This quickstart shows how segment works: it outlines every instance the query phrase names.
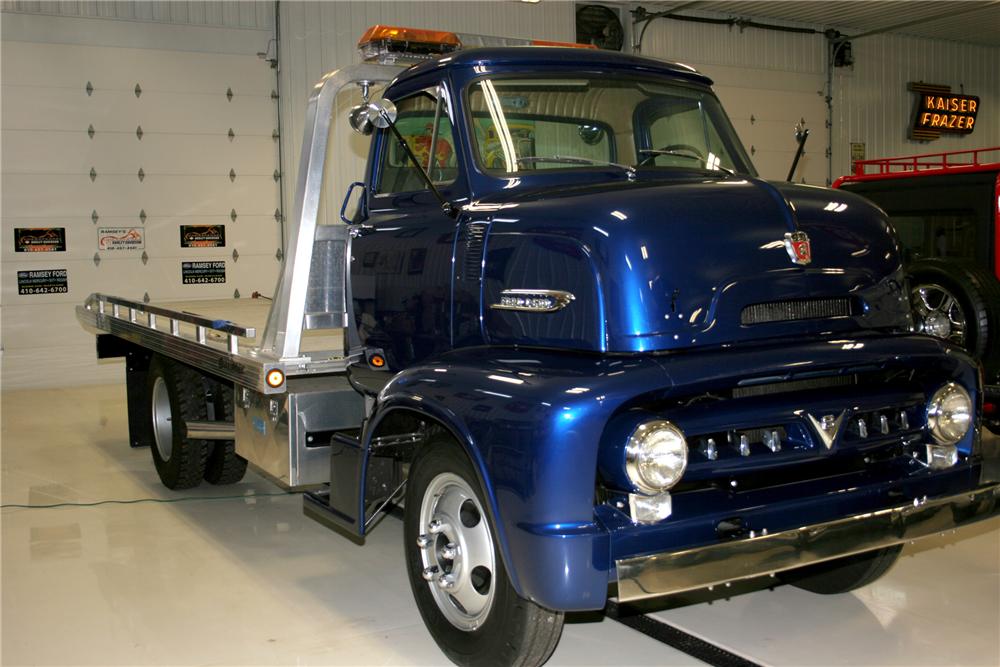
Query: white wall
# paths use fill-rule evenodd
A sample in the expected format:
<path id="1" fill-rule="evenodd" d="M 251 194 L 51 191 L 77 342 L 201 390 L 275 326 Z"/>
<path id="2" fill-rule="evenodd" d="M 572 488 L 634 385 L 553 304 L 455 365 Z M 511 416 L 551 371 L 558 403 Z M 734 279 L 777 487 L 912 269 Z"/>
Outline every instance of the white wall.
<path id="1" fill-rule="evenodd" d="M 96 362 L 93 337 L 76 324 L 74 309 L 93 291 L 155 301 L 230 297 L 273 290 L 279 265 L 280 227 L 274 216 L 279 203 L 277 144 L 272 137 L 277 121 L 275 72 L 257 56 L 272 36 L 272 20 L 266 17 L 270 3 L 211 6 L 133 3 L 7 3 L 2 14 L 2 212 L 2 293 L 2 389 L 122 380 L 121 362 Z M 19 228 L 64 228 L 65 252 L 15 252 L 14 231 Z M 18 271 L 67 270 L 68 293 L 25 295 L 18 292 Z M 225 247 L 181 248 L 181 225 L 225 226 Z M 225 262 L 224 284 L 182 284 L 182 261 Z M 134 228 L 144 237 L 144 247 L 122 251 L 100 249 L 101 228 Z M 31 14 L 59 9 L 63 14 Z"/>

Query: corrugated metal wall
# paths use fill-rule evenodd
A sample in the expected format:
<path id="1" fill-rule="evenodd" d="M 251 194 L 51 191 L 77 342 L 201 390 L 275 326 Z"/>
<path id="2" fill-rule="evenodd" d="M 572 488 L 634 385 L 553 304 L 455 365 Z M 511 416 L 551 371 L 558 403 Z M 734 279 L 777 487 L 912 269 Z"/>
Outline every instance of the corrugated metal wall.
<path id="1" fill-rule="evenodd" d="M 833 171 L 835 176 L 850 172 L 850 142 L 865 142 L 867 158 L 907 155 L 1000 146 L 1000 48 L 894 35 L 882 35 L 857 40 L 852 44 L 855 62 L 853 69 L 838 69 L 834 81 Z M 950 85 L 953 91 L 980 96 L 981 108 L 974 132 L 970 135 L 944 135 L 933 142 L 919 142 L 906 138 L 914 111 L 915 94 L 907 90 L 907 83 L 913 81 Z"/>
<path id="2" fill-rule="evenodd" d="M 273 3 L 248 0 L 230 1 L 175 0 L 167 1 L 128 0 L 124 1 L 75 0 L 54 2 L 49 0 L 3 0 L 0 5 L 3 12 L 52 15 L 70 17 L 115 19 L 234 28 L 272 29 L 274 13 Z"/>

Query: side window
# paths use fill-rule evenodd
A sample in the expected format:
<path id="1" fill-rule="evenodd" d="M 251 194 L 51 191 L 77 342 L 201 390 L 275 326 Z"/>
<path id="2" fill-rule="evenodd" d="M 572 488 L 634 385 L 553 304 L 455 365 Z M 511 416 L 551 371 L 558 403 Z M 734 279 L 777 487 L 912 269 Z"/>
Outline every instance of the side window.
<path id="1" fill-rule="evenodd" d="M 436 186 L 453 182 L 457 175 L 457 156 L 446 102 L 444 98 L 425 91 L 398 101 L 396 127 Z M 390 131 L 386 130 L 384 146 L 380 157 L 377 193 L 390 193 L 420 191 L 426 189 L 425 181 Z"/>

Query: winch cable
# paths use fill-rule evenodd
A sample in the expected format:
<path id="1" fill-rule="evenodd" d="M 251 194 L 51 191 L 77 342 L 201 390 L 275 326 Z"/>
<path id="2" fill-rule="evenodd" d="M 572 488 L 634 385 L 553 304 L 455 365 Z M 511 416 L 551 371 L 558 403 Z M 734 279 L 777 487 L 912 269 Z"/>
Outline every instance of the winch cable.
<path id="1" fill-rule="evenodd" d="M 605 611 L 607 617 L 643 634 L 714 667 L 761 667 L 763 666 L 665 622 L 656 619 L 648 615 L 637 612 L 630 613 L 627 606 L 609 599 Z"/>

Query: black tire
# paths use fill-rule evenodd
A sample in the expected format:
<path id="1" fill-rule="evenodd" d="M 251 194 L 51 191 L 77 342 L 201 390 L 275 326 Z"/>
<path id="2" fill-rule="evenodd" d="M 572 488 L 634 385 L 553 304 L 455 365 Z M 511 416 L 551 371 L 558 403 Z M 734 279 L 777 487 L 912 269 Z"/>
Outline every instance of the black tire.
<path id="1" fill-rule="evenodd" d="M 965 322 L 964 341 L 952 336 L 951 340 L 960 345 L 976 358 L 982 361 L 988 373 L 1000 371 L 1000 281 L 986 270 L 941 259 L 926 259 L 915 262 L 907 268 L 915 320 L 919 328 L 923 326 L 926 304 L 921 305 L 919 294 L 921 287 L 941 287 L 954 296 Z M 934 331 L 926 331 L 931 335 L 935 335 Z M 938 333 L 938 337 L 946 337 Z"/>
<path id="2" fill-rule="evenodd" d="M 213 485 L 225 485 L 237 483 L 244 477 L 247 466 L 247 460 L 237 454 L 235 450 L 235 440 L 218 440 L 210 443 L 210 452 L 207 459 L 204 475 L 204 480 Z M 212 385 L 214 416 L 214 420 L 232 423 L 234 419 L 234 396 L 233 387 L 226 383 L 211 381 Z"/>
<path id="3" fill-rule="evenodd" d="M 783 582 L 814 593 L 827 595 L 844 593 L 872 583 L 885 574 L 895 563 L 902 548 L 901 544 L 895 546 L 854 555 L 779 573 L 779 577 Z"/>
<path id="4" fill-rule="evenodd" d="M 544 664 L 552 654 L 561 636 L 564 613 L 547 610 L 518 596 L 510 583 L 494 537 L 495 531 L 482 503 L 482 490 L 472 467 L 464 453 L 450 440 L 432 442 L 421 449 L 411 467 L 406 497 L 404 525 L 404 552 L 413 595 L 425 624 L 440 648 L 451 661 L 459 665 L 508 665 L 535 666 Z M 471 593 L 461 582 L 465 580 L 484 598 L 492 599 L 477 613 L 471 604 L 463 606 L 434 580 L 425 580 L 423 573 L 428 561 L 441 566 L 434 578 L 448 573 L 460 580 L 454 594 L 468 600 Z M 451 494 L 464 488 L 471 492 L 459 506 L 460 536 L 449 526 L 432 536 L 422 530 L 429 512 L 446 518 L 455 514 L 442 508 Z M 473 560 L 471 546 L 465 555 L 456 555 L 452 561 L 440 556 L 441 540 L 470 546 L 477 538 L 480 546 L 488 543 L 492 559 L 487 566 L 468 567 L 475 562 L 484 562 L 490 559 Z M 424 535 L 436 540 L 428 547 L 419 546 L 418 541 Z M 460 627 L 446 616 L 446 612 L 463 623 L 468 622 L 469 627 Z M 462 574 L 466 568 L 472 575 L 466 580 Z"/>
<path id="5" fill-rule="evenodd" d="M 209 448 L 205 440 L 184 438 L 186 421 L 201 421 L 207 418 L 207 404 L 201 375 L 195 370 L 180 363 L 155 354 L 151 361 L 147 377 L 147 394 L 148 420 L 153 438 L 151 449 L 154 465 L 162 483 L 168 488 L 176 490 L 196 487 L 202 482 Z"/>

